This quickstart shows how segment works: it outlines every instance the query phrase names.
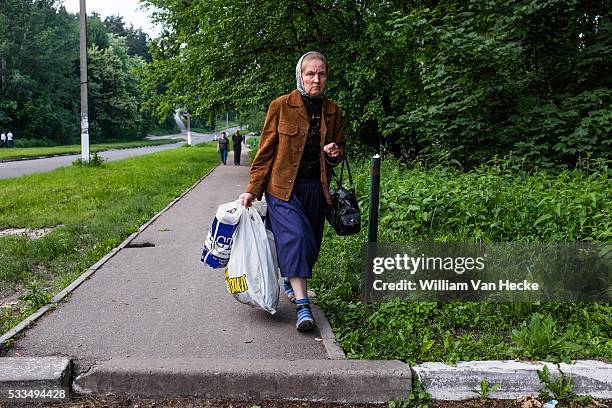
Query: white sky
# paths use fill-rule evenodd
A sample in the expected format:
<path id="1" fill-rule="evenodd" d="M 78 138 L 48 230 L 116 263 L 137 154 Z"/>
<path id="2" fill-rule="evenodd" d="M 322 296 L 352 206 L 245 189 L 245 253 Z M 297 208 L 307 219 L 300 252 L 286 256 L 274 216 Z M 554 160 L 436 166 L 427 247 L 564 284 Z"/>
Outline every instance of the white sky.
<path id="1" fill-rule="evenodd" d="M 140 8 L 140 4 L 138 0 L 86 0 L 86 11 L 89 16 L 92 12 L 96 12 L 101 15 L 102 20 L 109 15 L 119 15 L 123 17 L 123 20 L 128 28 L 132 23 L 135 28 L 140 28 L 151 37 L 157 37 L 160 32 L 160 28 L 154 25 L 149 19 L 149 12 Z M 63 0 L 63 4 L 69 12 L 79 12 L 79 0 Z"/>

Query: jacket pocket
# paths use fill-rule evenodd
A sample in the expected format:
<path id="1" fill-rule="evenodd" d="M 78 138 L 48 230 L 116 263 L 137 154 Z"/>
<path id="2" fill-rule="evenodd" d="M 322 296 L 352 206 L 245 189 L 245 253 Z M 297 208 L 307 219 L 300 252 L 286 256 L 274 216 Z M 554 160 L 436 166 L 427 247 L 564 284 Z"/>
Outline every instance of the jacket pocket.
<path id="1" fill-rule="evenodd" d="M 295 136 L 298 132 L 298 126 L 295 124 L 290 123 L 286 122 L 279 122 L 278 127 L 277 129 L 279 134 L 282 134 L 288 136 Z"/>

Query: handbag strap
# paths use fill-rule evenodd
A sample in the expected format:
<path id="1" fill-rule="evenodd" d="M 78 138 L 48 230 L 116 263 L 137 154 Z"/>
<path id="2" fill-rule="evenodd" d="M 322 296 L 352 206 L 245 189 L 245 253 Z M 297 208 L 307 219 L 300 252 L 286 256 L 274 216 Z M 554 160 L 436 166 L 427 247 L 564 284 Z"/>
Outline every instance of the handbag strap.
<path id="1" fill-rule="evenodd" d="M 352 175 L 350 169 L 348 157 L 345 153 L 343 156 L 343 162 L 345 161 L 346 163 L 348 175 L 350 187 L 351 186 L 353 185 L 353 180 Z"/>
<path id="2" fill-rule="evenodd" d="M 349 185 L 352 186 L 353 184 L 353 180 L 352 175 L 350 169 L 348 157 L 345 153 L 343 156 L 341 167 L 341 170 L 339 178 L 337 178 L 337 185 L 339 189 L 343 184 L 343 180 L 344 168 L 346 162 L 347 174 L 348 172 Z"/>

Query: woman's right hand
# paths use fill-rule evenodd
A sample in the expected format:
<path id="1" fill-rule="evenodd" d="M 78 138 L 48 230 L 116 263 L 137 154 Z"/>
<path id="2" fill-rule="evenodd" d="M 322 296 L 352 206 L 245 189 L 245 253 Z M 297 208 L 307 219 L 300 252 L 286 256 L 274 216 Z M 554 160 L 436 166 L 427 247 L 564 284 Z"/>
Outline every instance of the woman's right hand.
<path id="1" fill-rule="evenodd" d="M 244 207 L 247 208 L 251 206 L 253 201 L 256 199 L 256 195 L 246 192 L 239 196 L 239 199 Z"/>

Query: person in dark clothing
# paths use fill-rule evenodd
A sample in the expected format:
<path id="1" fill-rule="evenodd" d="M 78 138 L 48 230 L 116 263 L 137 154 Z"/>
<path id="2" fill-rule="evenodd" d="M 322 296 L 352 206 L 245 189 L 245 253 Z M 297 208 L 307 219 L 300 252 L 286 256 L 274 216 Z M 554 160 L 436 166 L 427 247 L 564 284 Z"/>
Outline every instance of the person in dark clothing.
<path id="1" fill-rule="evenodd" d="M 226 165 L 227 156 L 229 147 L 229 140 L 226 136 L 226 132 L 221 132 L 221 135 L 218 141 L 217 149 L 220 155 L 221 162 L 225 165 Z"/>
<path id="2" fill-rule="evenodd" d="M 241 136 L 238 129 L 232 137 L 233 148 L 234 154 L 234 164 L 236 165 L 240 165 L 240 160 L 242 143 L 244 139 L 242 135 Z"/>
<path id="3" fill-rule="evenodd" d="M 245 207 L 249 207 L 256 198 L 260 199 L 265 194 L 268 212 L 266 222 L 274 236 L 280 271 L 283 278 L 283 288 L 290 301 L 296 302 L 296 328 L 300 331 L 311 331 L 315 326 L 307 291 L 307 279 L 312 278 L 312 269 L 318 257 L 323 235 L 325 205 L 330 205 L 329 184 L 333 167 L 340 163 L 344 152 L 344 134 L 341 108 L 324 95 L 327 78 L 327 62 L 324 56 L 317 52 L 308 52 L 301 57 L 296 66 L 297 89 L 276 99 L 270 104 L 260 139 L 259 149 L 251 167 L 249 183 L 240 198 Z"/>

